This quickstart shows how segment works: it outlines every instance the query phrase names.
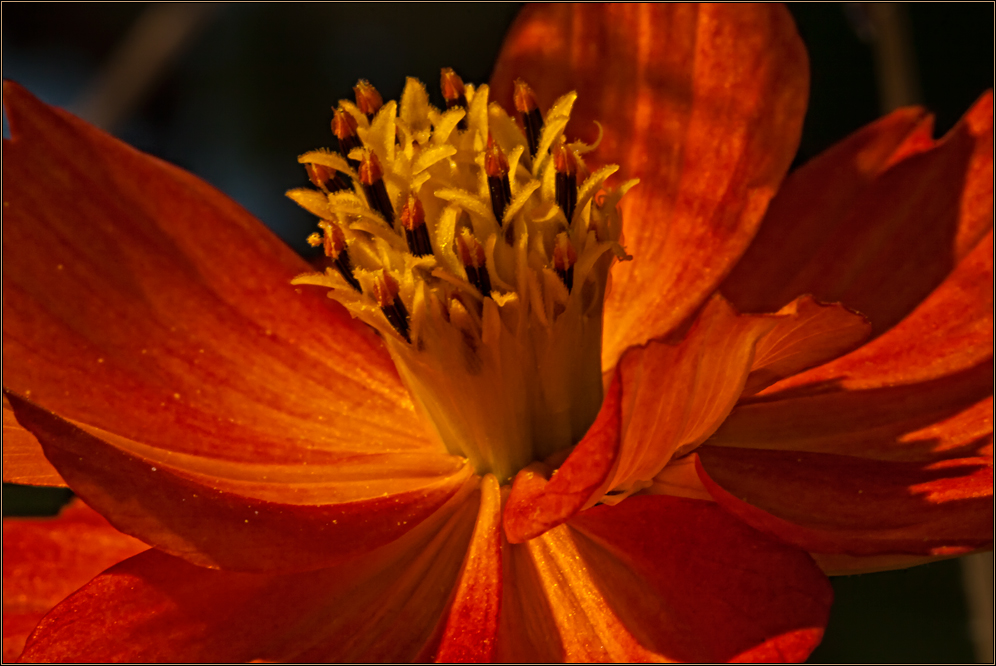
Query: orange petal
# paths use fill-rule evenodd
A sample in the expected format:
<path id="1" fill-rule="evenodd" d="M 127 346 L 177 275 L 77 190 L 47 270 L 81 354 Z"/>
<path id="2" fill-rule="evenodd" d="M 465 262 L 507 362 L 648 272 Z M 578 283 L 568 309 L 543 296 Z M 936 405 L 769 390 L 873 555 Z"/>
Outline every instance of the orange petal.
<path id="1" fill-rule="evenodd" d="M 714 432 L 735 404 L 749 373 L 757 341 L 778 323 L 773 317 L 740 316 L 718 295 L 709 302 L 681 341 L 671 344 L 659 340 L 628 351 L 619 364 L 607 396 L 593 426 L 549 482 L 534 469 L 525 468 L 516 477 L 505 513 L 505 530 L 510 541 L 514 543 L 535 537 L 601 499 L 609 502 L 614 494 L 628 494 L 649 485 L 675 452 L 692 449 Z"/>
<path id="2" fill-rule="evenodd" d="M 605 303 L 603 368 L 611 368 L 626 348 L 666 334 L 694 311 L 722 280 L 749 243 L 796 150 L 808 93 L 807 55 L 788 12 L 781 5 L 685 5 L 661 4 L 641 5 L 527 5 L 507 36 L 491 82 L 497 100 L 512 109 L 513 81 L 521 76 L 533 87 L 544 110 L 558 96 L 573 89 L 579 96 L 568 132 L 592 141 L 598 133 L 593 121 L 603 122 L 604 139 L 590 159 L 597 164 L 621 164 L 621 176 L 642 179 L 622 202 L 624 240 L 635 261 L 616 264 Z"/>
<path id="3" fill-rule="evenodd" d="M 947 460 L 931 463 L 867 460 L 850 456 L 792 451 L 768 451 L 705 446 L 699 448 L 700 476 L 717 502 L 752 526 L 813 552 L 857 555 L 903 554 L 949 556 L 992 545 L 993 485 L 992 459 L 981 457 Z"/>
<path id="4" fill-rule="evenodd" d="M 778 321 L 774 328 L 758 342 L 750 374 L 742 395 L 751 395 L 781 379 L 838 357 L 854 349 L 867 338 L 871 330 L 870 324 L 863 316 L 850 311 L 840 304 L 821 304 L 810 296 L 801 296 L 778 311 Z"/>
<path id="5" fill-rule="evenodd" d="M 410 535 L 401 543 L 334 568 L 284 575 L 239 573 L 201 568 L 154 550 L 139 555 L 107 571 L 54 609 L 31 637 L 22 659 L 26 661 L 151 662 L 337 661 L 350 662 L 400 662 L 414 659 L 432 634 L 457 579 L 474 524 L 476 502 L 463 502 L 441 528 Z"/>
<path id="6" fill-rule="evenodd" d="M 896 327 L 860 349 L 834 361 L 779 382 L 737 407 L 709 443 L 739 447 L 836 453 L 871 458 L 914 461 L 933 461 L 953 457 L 988 456 L 991 461 L 992 413 L 992 352 L 993 348 L 992 281 L 993 244 L 991 231 L 922 305 Z"/>
<path id="7" fill-rule="evenodd" d="M 503 630 L 518 626 L 533 627 L 532 639 L 499 632 L 499 661 L 670 661 L 717 662 L 760 653 L 790 661 L 803 660 L 819 641 L 827 619 L 831 598 L 829 583 L 806 554 L 762 535 L 710 503 L 672 497 L 633 497 L 615 507 L 599 506 L 525 544 L 510 547 L 519 571 L 530 572 L 506 587 L 506 602 L 503 606 Z M 548 637 L 541 643 L 540 630 Z"/>
<path id="8" fill-rule="evenodd" d="M 891 327 L 912 310 L 993 227 L 993 101 L 991 92 L 985 94 L 954 129 L 934 146 L 908 156 L 878 173 L 861 169 L 863 143 L 890 142 L 895 136 L 874 136 L 896 127 L 892 116 L 850 138 L 841 149 L 832 149 L 790 178 L 772 205 L 755 245 L 722 288 L 741 306 L 753 310 L 775 306 L 800 293 L 810 293 L 822 300 L 842 302 L 868 316 L 877 335 Z M 915 141 L 920 130 L 910 127 Z"/>
<path id="9" fill-rule="evenodd" d="M 494 661 L 503 584 L 502 561 L 503 542 L 501 528 L 501 492 L 494 475 L 486 475 L 481 484 L 481 500 L 477 521 L 455 591 L 453 602 L 447 614 L 440 645 L 434 656 L 435 661 L 443 663 L 485 663 Z"/>
<path id="10" fill-rule="evenodd" d="M 308 270 L 307 264 L 232 201 L 196 177 L 135 150 L 66 113 L 43 104 L 14 83 L 3 84 L 13 140 L 4 140 L 3 385 L 73 420 L 175 452 L 254 462 L 319 462 L 325 451 L 357 442 L 383 449 L 428 447 L 408 397 L 379 339 L 319 291 L 290 286 L 291 277 Z"/>
<path id="11" fill-rule="evenodd" d="M 30 485 L 65 487 L 65 482 L 44 455 L 43 451 L 36 437 L 18 423 L 5 395 L 2 402 L 3 426 L 2 436 L 3 440 L 3 482 Z"/>
<path id="12" fill-rule="evenodd" d="M 99 515 L 80 501 L 76 500 L 64 508 L 56 519 L 3 519 L 3 662 L 10 663 L 19 656 L 28 636 L 45 614 L 66 597 L 105 569 L 147 548 L 144 544 L 115 530 Z"/>
<path id="13" fill-rule="evenodd" d="M 321 465 L 281 465 L 248 463 L 167 452 L 87 426 L 82 428 L 11 393 L 7 394 L 20 421 L 30 424 L 50 459 L 77 494 L 122 531 L 198 565 L 246 571 L 288 571 L 312 569 L 340 562 L 394 541 L 423 522 L 434 523 L 447 517 L 444 508 L 452 498 L 464 495 L 476 479 L 463 459 L 439 453 L 346 453 Z"/>

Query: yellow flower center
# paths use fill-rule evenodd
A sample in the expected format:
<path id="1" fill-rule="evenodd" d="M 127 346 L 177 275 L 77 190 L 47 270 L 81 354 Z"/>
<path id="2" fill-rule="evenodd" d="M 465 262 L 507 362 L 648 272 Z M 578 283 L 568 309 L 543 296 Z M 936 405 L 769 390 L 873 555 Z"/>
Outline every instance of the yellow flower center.
<path id="1" fill-rule="evenodd" d="M 409 77 L 400 102 L 385 102 L 367 81 L 356 86 L 357 104 L 342 100 L 332 123 L 341 151 L 315 150 L 299 157 L 315 187 L 292 190 L 287 195 L 320 218 L 321 231 L 308 239 L 315 246 L 321 245 L 334 264 L 323 273 L 300 275 L 293 283 L 321 285 L 354 316 L 378 330 L 418 409 L 450 452 L 467 457 L 480 474 L 493 473 L 504 484 L 523 466 L 577 443 L 594 420 L 602 400 L 601 347 L 603 299 L 611 261 L 628 258 L 620 245 L 621 224 L 616 203 L 635 180 L 612 192 L 603 183 L 619 167 L 607 166 L 589 175 L 580 155 L 593 147 L 564 141 L 564 132 L 576 95 L 570 92 L 555 102 L 543 119 L 527 86 L 517 83 L 516 104 L 525 133 L 498 103 L 488 103 L 488 86 L 464 85 L 452 70 L 443 69 L 442 88 L 449 107 L 445 112 L 431 107 L 424 84 Z"/>

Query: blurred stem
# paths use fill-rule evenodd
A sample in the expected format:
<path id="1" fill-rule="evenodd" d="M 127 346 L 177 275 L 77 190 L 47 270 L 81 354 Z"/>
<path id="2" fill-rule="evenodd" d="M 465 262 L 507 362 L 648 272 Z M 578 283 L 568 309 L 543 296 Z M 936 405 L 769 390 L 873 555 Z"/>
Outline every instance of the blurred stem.
<path id="1" fill-rule="evenodd" d="M 862 3 L 861 7 L 869 23 L 877 78 L 880 109 L 884 114 L 900 107 L 920 103 L 922 98 L 912 39 L 912 33 L 907 9 L 905 3 Z"/>
<path id="2" fill-rule="evenodd" d="M 112 54 L 94 82 L 88 87 L 73 106 L 81 117 L 102 128 L 110 131 L 133 112 L 152 90 L 155 84 L 193 37 L 215 13 L 217 6 L 213 4 L 164 3 L 150 5 L 139 17 Z"/>
<path id="3" fill-rule="evenodd" d="M 994 618 L 993 609 L 994 576 L 993 571 L 994 562 L 993 551 L 985 553 L 979 553 L 961 558 L 963 579 L 970 615 L 971 628 L 977 661 L 984 663 L 992 663 L 994 658 L 993 622 Z"/>

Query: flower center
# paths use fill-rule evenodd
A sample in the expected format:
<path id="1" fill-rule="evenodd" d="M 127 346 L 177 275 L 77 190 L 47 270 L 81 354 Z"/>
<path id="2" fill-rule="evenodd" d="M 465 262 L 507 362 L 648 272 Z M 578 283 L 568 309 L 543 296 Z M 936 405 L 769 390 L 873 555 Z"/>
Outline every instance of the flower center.
<path id="1" fill-rule="evenodd" d="M 603 297 L 611 261 L 628 258 L 620 244 L 618 201 L 635 180 L 612 192 L 603 183 L 618 167 L 609 165 L 589 174 L 580 156 L 594 147 L 565 141 L 564 132 L 576 94 L 570 93 L 557 100 L 543 118 L 531 90 L 522 81 L 516 82 L 515 103 L 523 130 L 497 103 L 488 103 L 488 86 L 465 85 L 451 69 L 442 70 L 442 87 L 448 110 L 432 108 L 424 85 L 409 77 L 400 102 L 385 102 L 365 80 L 356 85 L 356 104 L 341 100 L 332 124 L 341 151 L 315 150 L 299 157 L 314 187 L 292 190 L 287 195 L 318 217 L 321 231 L 308 238 L 311 245 L 322 246 L 332 265 L 323 273 L 300 275 L 293 283 L 321 285 L 353 315 L 379 331 L 415 403 L 449 451 L 467 457 L 479 473 L 494 473 L 503 484 L 529 463 L 577 443 L 594 420 L 602 401 L 601 350 Z"/>

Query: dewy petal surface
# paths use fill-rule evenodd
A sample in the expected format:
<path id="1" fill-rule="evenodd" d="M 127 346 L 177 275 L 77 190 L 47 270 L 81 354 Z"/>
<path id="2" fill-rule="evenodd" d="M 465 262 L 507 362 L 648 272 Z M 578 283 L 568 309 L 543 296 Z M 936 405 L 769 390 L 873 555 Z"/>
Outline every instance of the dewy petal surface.
<path id="1" fill-rule="evenodd" d="M 792 174 L 774 199 L 755 242 L 721 288 L 741 310 L 760 311 L 775 309 L 797 294 L 809 293 L 822 300 L 840 301 L 868 316 L 879 335 L 915 308 L 972 249 L 993 225 L 993 97 L 988 91 L 944 138 L 935 142 L 930 139 L 930 119 L 917 109 L 901 109 L 854 134 Z"/>
<path id="2" fill-rule="evenodd" d="M 605 304 L 603 369 L 611 368 L 626 348 L 665 334 L 696 310 L 722 279 L 749 243 L 796 150 L 808 92 L 808 72 L 806 51 L 785 8 L 773 5 L 584 5 L 527 6 L 508 34 L 491 81 L 496 100 L 509 105 L 515 77 L 524 77 L 535 90 L 544 109 L 559 95 L 576 89 L 579 98 L 567 133 L 593 141 L 597 134 L 594 120 L 603 124 L 604 136 L 591 161 L 623 165 L 622 177 L 642 180 L 622 201 L 623 239 L 635 261 L 616 264 Z"/>
<path id="3" fill-rule="evenodd" d="M 132 149 L 66 113 L 40 103 L 16 84 L 5 83 L 4 93 L 13 139 L 4 141 L 3 308 L 4 386 L 70 419 L 166 450 L 227 460 L 317 464 L 340 449 L 414 450 L 429 447 L 410 402 L 379 339 L 319 293 L 291 287 L 289 280 L 309 267 L 241 208 L 196 177 Z"/>
<path id="4" fill-rule="evenodd" d="M 523 583 L 506 589 L 503 630 L 519 626 L 532 628 L 514 636 L 500 632 L 498 660 L 532 662 L 552 659 L 570 661 L 727 661 L 745 653 L 792 661 L 804 659 L 820 639 L 832 596 L 827 580 L 807 555 L 754 531 L 709 502 L 669 497 L 633 497 L 614 507 L 599 506 L 525 544 L 512 546 L 511 558 Z"/>
<path id="5" fill-rule="evenodd" d="M 145 544 L 116 530 L 103 518 L 80 501 L 76 500 L 64 508 L 58 517 L 45 519 L 3 519 L 3 661 L 8 664 L 18 658 L 23 648 L 25 640 L 45 614 L 66 597 L 105 569 L 148 548 Z"/>
<path id="6" fill-rule="evenodd" d="M 31 637 L 22 658 L 26 661 L 173 662 L 282 661 L 404 662 L 415 659 L 432 638 L 457 578 L 475 524 L 476 501 L 459 501 L 445 523 L 414 532 L 388 548 L 329 569 L 285 575 L 239 573 L 201 568 L 155 550 L 138 555 L 103 573 L 52 611 Z"/>

